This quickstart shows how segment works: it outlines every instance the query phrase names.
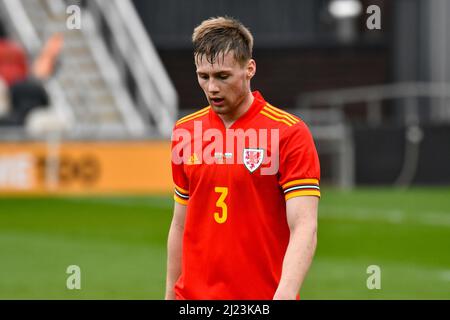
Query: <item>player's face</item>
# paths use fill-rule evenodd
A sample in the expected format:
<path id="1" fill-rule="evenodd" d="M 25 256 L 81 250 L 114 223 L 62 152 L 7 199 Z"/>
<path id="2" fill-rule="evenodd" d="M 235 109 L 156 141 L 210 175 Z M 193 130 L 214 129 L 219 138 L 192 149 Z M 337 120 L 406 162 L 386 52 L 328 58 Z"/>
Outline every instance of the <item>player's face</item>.
<path id="1" fill-rule="evenodd" d="M 235 60 L 233 52 L 231 51 L 224 55 L 219 54 L 213 65 L 204 57 L 201 59 L 196 59 L 197 75 L 199 84 L 204 92 L 209 103 L 215 112 L 220 115 L 232 116 L 239 113 L 239 109 L 251 94 L 250 87 L 250 80 L 254 75 L 256 68 L 255 60 L 251 59 L 243 66 Z"/>

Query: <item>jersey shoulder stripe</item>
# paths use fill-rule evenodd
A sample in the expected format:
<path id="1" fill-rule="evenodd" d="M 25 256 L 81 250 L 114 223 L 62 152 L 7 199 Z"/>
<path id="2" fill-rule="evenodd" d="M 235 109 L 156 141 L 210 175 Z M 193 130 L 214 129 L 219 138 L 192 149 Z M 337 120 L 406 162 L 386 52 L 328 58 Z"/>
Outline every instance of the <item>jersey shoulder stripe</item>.
<path id="1" fill-rule="evenodd" d="M 184 123 L 202 116 L 207 114 L 209 111 L 210 110 L 210 106 L 208 106 L 198 111 L 188 115 L 180 119 L 176 122 L 176 126 L 177 125 Z"/>
<path id="2" fill-rule="evenodd" d="M 286 124 L 287 126 L 291 126 L 299 122 L 299 120 L 279 109 L 275 109 L 267 103 L 260 112 L 261 114 L 270 119 L 278 122 Z"/>
<path id="3" fill-rule="evenodd" d="M 260 114 L 264 115 L 266 117 L 275 121 L 283 123 L 287 125 L 288 126 L 292 126 L 292 123 L 289 122 L 283 119 L 280 119 L 273 116 L 263 111 L 261 111 Z"/>
<path id="4" fill-rule="evenodd" d="M 290 117 L 286 114 L 279 112 L 268 106 L 264 106 L 263 109 L 264 111 L 268 113 L 274 117 L 281 118 L 285 120 L 291 124 L 292 125 L 298 122 L 299 121 Z"/>
<path id="5" fill-rule="evenodd" d="M 272 110 L 275 112 L 277 112 L 286 116 L 292 120 L 292 121 L 297 122 L 301 120 L 301 119 L 287 112 L 272 105 L 268 103 L 267 102 L 267 106 Z"/>

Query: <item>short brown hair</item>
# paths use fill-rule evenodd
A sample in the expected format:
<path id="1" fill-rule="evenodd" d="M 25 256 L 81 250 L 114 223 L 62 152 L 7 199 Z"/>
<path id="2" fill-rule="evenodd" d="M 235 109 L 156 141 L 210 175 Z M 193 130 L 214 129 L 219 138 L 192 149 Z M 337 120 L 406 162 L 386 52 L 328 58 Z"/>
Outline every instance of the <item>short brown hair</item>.
<path id="1" fill-rule="evenodd" d="M 222 57 L 230 51 L 233 51 L 235 59 L 242 65 L 252 57 L 253 41 L 253 37 L 249 30 L 239 21 L 230 17 L 213 17 L 204 21 L 198 26 L 194 30 L 192 38 L 194 49 L 194 56 L 196 60 L 201 59 L 205 56 L 208 62 L 213 64 L 221 53 Z"/>

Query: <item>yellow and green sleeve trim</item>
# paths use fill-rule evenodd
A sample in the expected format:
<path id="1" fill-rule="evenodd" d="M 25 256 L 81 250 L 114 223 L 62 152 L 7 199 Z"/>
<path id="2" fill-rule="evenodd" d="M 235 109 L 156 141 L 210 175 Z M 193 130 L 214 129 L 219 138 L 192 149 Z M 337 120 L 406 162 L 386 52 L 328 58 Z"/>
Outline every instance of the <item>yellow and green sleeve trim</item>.
<path id="1" fill-rule="evenodd" d="M 188 204 L 189 196 L 189 191 L 186 190 L 175 185 L 174 192 L 174 200 L 179 203 L 183 205 L 187 205 Z"/>
<path id="2" fill-rule="evenodd" d="M 282 186 L 286 201 L 294 197 L 303 196 L 316 196 L 320 198 L 321 194 L 320 195 L 319 179 L 300 179 L 298 180 L 294 180 L 287 183 Z"/>

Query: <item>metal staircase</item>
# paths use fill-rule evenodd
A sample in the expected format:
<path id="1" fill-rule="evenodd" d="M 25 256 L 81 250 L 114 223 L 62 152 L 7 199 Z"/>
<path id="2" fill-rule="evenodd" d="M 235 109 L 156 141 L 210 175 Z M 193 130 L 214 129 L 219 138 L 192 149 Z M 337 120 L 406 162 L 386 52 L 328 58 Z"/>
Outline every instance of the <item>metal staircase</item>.
<path id="1" fill-rule="evenodd" d="M 66 24 L 68 17 L 67 7 L 73 3 L 81 6 L 79 1 L 50 0 L 0 0 L 0 10 L 5 12 L 14 35 L 24 46 L 31 55 L 35 55 L 49 37 L 56 33 L 62 33 L 64 37 L 64 44 L 62 53 L 58 62 L 55 76 L 46 85 L 55 106 L 66 119 L 70 119 L 71 125 L 71 135 L 78 136 L 143 136 L 153 133 L 162 136 L 166 135 L 175 118 L 175 112 L 166 113 L 165 119 L 158 119 L 157 124 L 165 123 L 164 128 L 156 126 L 145 118 L 127 85 L 117 60 L 117 54 L 114 58 L 108 47 L 97 20 L 99 15 L 93 17 L 92 10 L 82 6 L 81 29 L 69 29 Z M 157 111 L 154 104 L 146 106 L 156 115 L 165 114 L 163 110 Z M 122 54 L 120 57 L 125 65 L 128 57 Z M 145 88 L 136 88 L 140 90 Z"/>

